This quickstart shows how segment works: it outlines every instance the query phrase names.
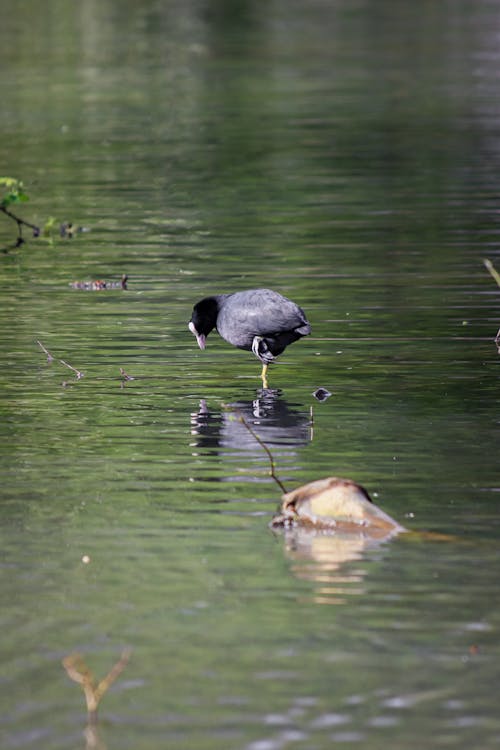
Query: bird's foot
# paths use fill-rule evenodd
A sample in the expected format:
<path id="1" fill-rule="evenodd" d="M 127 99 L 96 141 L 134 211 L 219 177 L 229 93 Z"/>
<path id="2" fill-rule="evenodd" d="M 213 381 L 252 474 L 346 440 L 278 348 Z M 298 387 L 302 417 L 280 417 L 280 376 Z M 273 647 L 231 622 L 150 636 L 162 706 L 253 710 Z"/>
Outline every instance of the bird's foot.
<path id="1" fill-rule="evenodd" d="M 252 348 L 251 346 L 252 351 L 257 358 L 260 358 L 260 353 L 259 349 L 260 345 L 263 340 L 263 338 L 259 336 L 254 336 L 252 343 Z"/>

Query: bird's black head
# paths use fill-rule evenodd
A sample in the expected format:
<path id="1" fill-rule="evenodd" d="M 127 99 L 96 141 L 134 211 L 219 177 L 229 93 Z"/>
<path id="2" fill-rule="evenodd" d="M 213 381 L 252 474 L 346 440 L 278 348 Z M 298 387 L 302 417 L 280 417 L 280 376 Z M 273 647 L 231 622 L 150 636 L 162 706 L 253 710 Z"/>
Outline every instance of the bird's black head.
<path id="1" fill-rule="evenodd" d="M 206 344 L 206 339 L 209 333 L 216 327 L 219 305 L 217 297 L 208 297 L 203 299 L 194 306 L 191 319 L 188 325 L 189 329 L 196 337 L 200 349 L 204 349 Z"/>

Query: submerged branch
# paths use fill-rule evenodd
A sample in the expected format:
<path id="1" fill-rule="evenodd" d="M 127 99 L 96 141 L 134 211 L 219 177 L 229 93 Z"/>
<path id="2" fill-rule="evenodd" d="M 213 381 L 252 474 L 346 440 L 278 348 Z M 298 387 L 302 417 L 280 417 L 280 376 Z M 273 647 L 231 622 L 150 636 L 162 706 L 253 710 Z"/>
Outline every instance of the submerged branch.
<path id="1" fill-rule="evenodd" d="M 131 648 L 127 648 L 122 651 L 120 659 L 111 669 L 106 676 L 97 685 L 93 675 L 86 663 L 82 655 L 76 652 L 70 654 L 62 660 L 63 665 L 69 677 L 74 681 L 81 685 L 84 692 L 88 714 L 89 723 L 94 724 L 97 720 L 97 712 L 100 701 L 111 685 L 117 678 L 124 669 L 130 658 L 131 652 Z"/>
<path id="2" fill-rule="evenodd" d="M 489 272 L 499 287 L 500 287 L 500 275 L 492 263 L 489 259 L 484 259 L 483 262 L 486 268 Z"/>
<path id="3" fill-rule="evenodd" d="M 44 352 L 47 356 L 47 360 L 49 364 L 50 363 L 54 360 L 54 358 L 51 354 L 45 347 L 42 343 L 41 341 L 37 340 L 36 342 Z"/>
<path id="4" fill-rule="evenodd" d="M 279 478 L 276 473 L 276 468 L 274 458 L 269 448 L 238 411 L 234 410 L 235 417 L 248 431 L 265 452 L 267 454 L 270 464 L 270 475 L 272 478 L 278 485 L 283 493 L 286 494 L 287 490 Z M 231 407 L 224 407 L 227 408 Z"/>

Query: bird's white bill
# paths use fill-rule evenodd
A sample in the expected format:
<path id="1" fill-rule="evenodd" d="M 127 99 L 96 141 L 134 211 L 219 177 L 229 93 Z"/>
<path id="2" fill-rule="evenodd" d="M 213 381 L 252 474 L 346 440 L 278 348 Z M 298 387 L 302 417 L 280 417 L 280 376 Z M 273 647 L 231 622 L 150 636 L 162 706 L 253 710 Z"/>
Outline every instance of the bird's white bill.
<path id="1" fill-rule="evenodd" d="M 199 347 L 202 351 L 205 348 L 206 344 L 206 336 L 203 335 L 198 333 L 192 321 L 190 321 L 188 325 L 188 327 L 192 334 L 195 335 Z"/>

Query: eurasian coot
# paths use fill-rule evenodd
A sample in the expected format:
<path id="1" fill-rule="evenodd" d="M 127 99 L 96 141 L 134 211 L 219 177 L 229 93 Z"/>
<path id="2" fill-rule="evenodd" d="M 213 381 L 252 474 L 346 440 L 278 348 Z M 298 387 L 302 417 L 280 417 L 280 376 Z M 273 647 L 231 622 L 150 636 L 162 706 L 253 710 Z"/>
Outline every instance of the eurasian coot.
<path id="1" fill-rule="evenodd" d="M 253 352 L 263 365 L 262 374 L 263 387 L 267 388 L 267 368 L 274 358 L 281 354 L 288 345 L 310 333 L 311 329 L 303 311 L 296 303 L 274 291 L 264 288 L 211 296 L 203 299 L 194 306 L 189 329 L 196 337 L 200 350 L 205 348 L 207 335 L 215 328 L 223 339 L 236 347 Z"/>

